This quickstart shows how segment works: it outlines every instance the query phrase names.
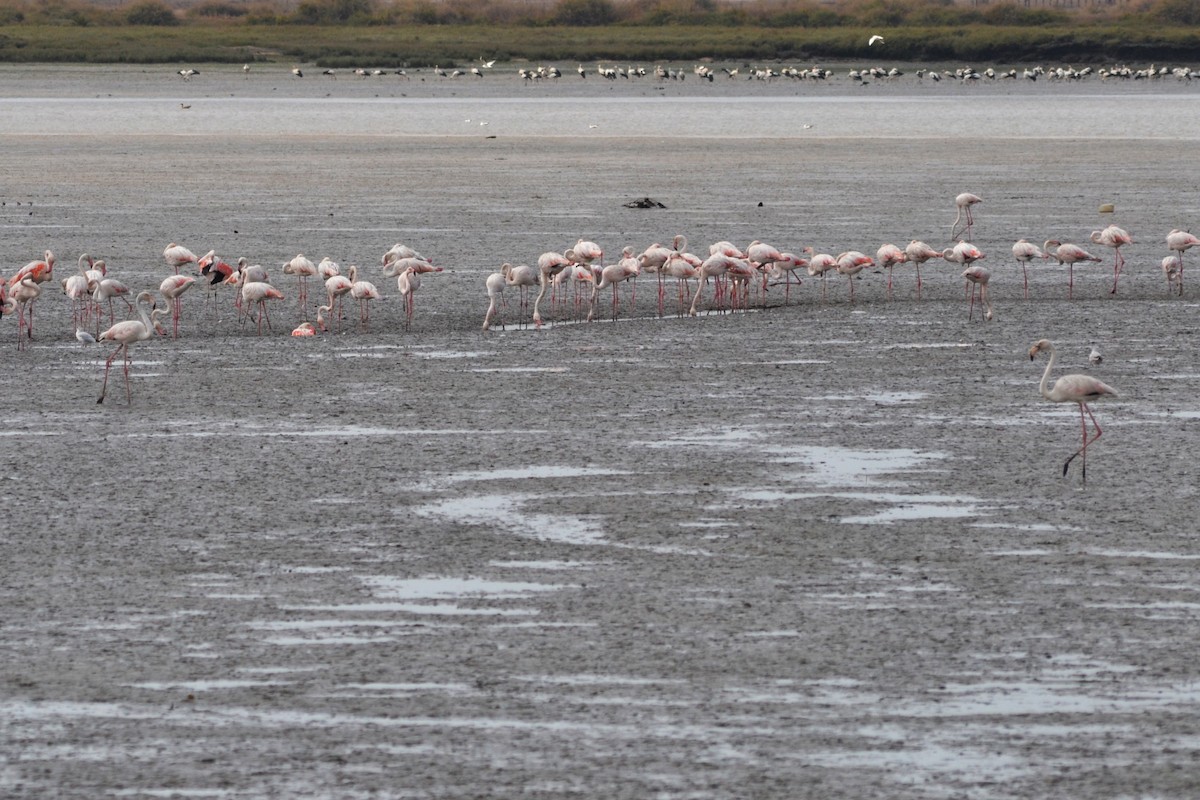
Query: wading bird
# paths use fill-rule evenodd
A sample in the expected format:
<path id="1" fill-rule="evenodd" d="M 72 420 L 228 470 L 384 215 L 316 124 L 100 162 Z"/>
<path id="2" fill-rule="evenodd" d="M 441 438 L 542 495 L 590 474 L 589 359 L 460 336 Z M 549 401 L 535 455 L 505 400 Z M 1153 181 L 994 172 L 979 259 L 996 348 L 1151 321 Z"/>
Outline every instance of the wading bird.
<path id="1" fill-rule="evenodd" d="M 106 362 L 102 390 L 96 404 L 103 403 L 106 395 L 107 383 L 112 364 L 119 354 L 124 354 L 124 372 L 127 395 L 127 402 L 131 403 L 131 393 L 129 381 L 129 370 L 130 364 L 129 347 L 137 342 L 149 340 L 155 332 L 166 335 L 158 321 L 158 316 L 168 314 L 169 310 L 155 308 L 154 297 L 150 292 L 144 291 L 136 295 L 136 307 L 141 320 L 127 320 L 116 324 L 104 331 L 99 337 L 99 341 L 114 341 L 119 343 Z"/>
<path id="2" fill-rule="evenodd" d="M 974 194 L 964 192 L 958 195 L 955 200 L 957 211 L 956 217 L 952 227 L 951 240 L 958 240 L 961 234 L 965 234 L 966 239 L 972 239 L 973 218 L 972 207 L 983 200 Z M 964 226 L 959 227 L 960 220 Z"/>
<path id="3" fill-rule="evenodd" d="M 1057 356 L 1050 341 L 1043 339 L 1034 343 L 1029 351 L 1030 360 L 1034 360 L 1039 353 L 1044 351 L 1050 353 L 1050 358 L 1042 377 L 1039 388 L 1041 395 L 1052 402 L 1063 403 L 1075 403 L 1079 406 L 1083 436 L 1081 448 L 1069 457 L 1063 465 L 1063 476 L 1066 476 L 1071 461 L 1077 456 L 1082 456 L 1082 482 L 1086 484 L 1086 447 L 1100 438 L 1102 431 L 1086 403 L 1108 396 L 1118 396 L 1113 388 L 1093 377 L 1082 374 L 1068 374 L 1057 379 L 1052 386 L 1049 386 L 1049 377 Z M 1095 430 L 1095 436 L 1089 440 L 1085 415 L 1090 418 Z"/>
<path id="4" fill-rule="evenodd" d="M 1115 225 L 1109 225 L 1105 229 L 1091 232 L 1091 242 L 1112 248 L 1114 252 L 1114 281 L 1110 293 L 1115 294 L 1117 290 L 1117 284 L 1121 271 L 1126 261 L 1120 251 L 1122 246 L 1133 242 L 1130 234 L 1123 229 Z"/>

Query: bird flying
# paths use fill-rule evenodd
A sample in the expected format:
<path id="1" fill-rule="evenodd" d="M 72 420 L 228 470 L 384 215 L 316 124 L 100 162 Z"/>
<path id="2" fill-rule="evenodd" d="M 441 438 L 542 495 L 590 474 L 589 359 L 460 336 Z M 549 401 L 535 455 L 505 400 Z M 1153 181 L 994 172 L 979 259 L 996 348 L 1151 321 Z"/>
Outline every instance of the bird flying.
<path id="1" fill-rule="evenodd" d="M 878 43 L 883 44 L 885 39 L 880 35 L 872 35 L 868 41 L 868 45 L 871 46 L 878 42 Z"/>

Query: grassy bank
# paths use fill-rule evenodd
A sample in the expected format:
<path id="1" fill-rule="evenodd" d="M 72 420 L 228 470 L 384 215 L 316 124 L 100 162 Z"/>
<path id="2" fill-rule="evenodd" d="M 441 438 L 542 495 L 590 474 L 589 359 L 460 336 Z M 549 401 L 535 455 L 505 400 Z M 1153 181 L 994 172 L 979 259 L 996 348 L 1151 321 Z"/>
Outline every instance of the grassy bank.
<path id="1" fill-rule="evenodd" d="M 856 27 L 810 28 L 615 25 L 590 27 L 462 25 L 329 26 L 313 25 L 260 25 L 190 22 L 174 26 L 72 26 L 25 24 L 0 26 L 0 62 L 190 63 L 271 61 L 309 63 L 331 67 L 364 66 L 388 67 L 469 64 L 480 58 L 568 63 L 607 60 L 622 62 L 688 61 L 706 58 L 762 63 L 778 60 L 796 62 L 857 58 L 878 61 L 1024 62 L 1121 63 L 1200 61 L 1200 29 L 1170 26 L 1115 24 L 1042 26 L 1037 28 L 984 25 L 888 28 L 885 47 L 868 48 L 867 38 L 880 30 Z"/>

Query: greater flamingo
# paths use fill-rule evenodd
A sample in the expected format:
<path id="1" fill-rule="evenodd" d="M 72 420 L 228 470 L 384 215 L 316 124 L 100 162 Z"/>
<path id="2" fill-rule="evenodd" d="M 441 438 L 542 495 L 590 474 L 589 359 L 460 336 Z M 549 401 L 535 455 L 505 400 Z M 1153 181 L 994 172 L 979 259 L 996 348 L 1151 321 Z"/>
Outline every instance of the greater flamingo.
<path id="1" fill-rule="evenodd" d="M 1063 477 L 1067 475 L 1069 465 L 1076 456 L 1082 455 L 1082 482 L 1086 483 L 1086 447 L 1100 438 L 1102 431 L 1086 403 L 1108 396 L 1117 396 L 1117 392 L 1111 387 L 1096 378 L 1082 374 L 1068 374 L 1057 379 L 1052 386 L 1049 386 L 1049 377 L 1057 356 L 1050 341 L 1043 339 L 1034 343 L 1029 351 L 1029 356 L 1032 361 L 1043 350 L 1051 355 L 1040 382 L 1039 391 L 1044 398 L 1053 402 L 1064 403 L 1075 403 L 1079 405 L 1083 437 L 1081 448 L 1069 457 L 1063 465 Z M 1090 418 L 1095 429 L 1095 436 L 1089 441 L 1085 413 Z"/>
<path id="2" fill-rule="evenodd" d="M 780 259 L 773 263 L 768 273 L 770 278 L 777 283 L 779 279 L 783 278 L 785 286 L 785 306 L 790 302 L 790 287 L 793 277 L 793 272 L 800 269 L 807 269 L 810 265 L 809 260 L 789 252 L 783 252 Z M 812 255 L 812 247 L 805 247 L 804 252 L 808 255 Z M 798 286 L 803 282 L 797 277 L 795 281 Z"/>
<path id="3" fill-rule="evenodd" d="M 612 288 L 612 317 L 614 321 L 618 318 L 619 304 L 619 283 L 636 278 L 640 272 L 638 260 L 633 255 L 633 247 L 626 247 L 623 252 L 623 257 L 619 262 L 605 266 L 598 271 L 598 280 L 594 281 L 587 320 L 592 321 L 595 315 L 595 306 L 600 289 L 608 287 Z"/>
<path id="4" fill-rule="evenodd" d="M 888 271 L 887 294 L 889 300 L 893 300 L 893 268 L 896 264 L 907 263 L 908 257 L 905 251 L 893 244 L 884 244 L 877 250 L 876 263 L 882 267 L 886 267 Z"/>
<path id="5" fill-rule="evenodd" d="M 534 303 L 533 318 L 536 327 L 540 327 L 543 321 L 540 311 L 540 304 L 548 289 L 553 283 L 556 276 L 571 266 L 571 261 L 563 254 L 553 251 L 549 251 L 540 255 L 538 261 L 538 269 L 539 291 Z"/>
<path id="6" fill-rule="evenodd" d="M 981 198 L 973 194 L 965 192 L 958 195 L 955 199 L 957 210 L 956 218 L 952 226 L 951 240 L 957 240 L 962 233 L 968 240 L 972 238 L 973 214 L 972 207 L 981 202 Z M 963 223 L 963 227 L 959 227 L 960 219 Z"/>
<path id="7" fill-rule="evenodd" d="M 18 350 L 24 349 L 26 340 L 32 340 L 32 303 L 41 294 L 41 287 L 28 275 L 20 280 L 15 286 L 9 289 L 4 305 L 5 313 L 10 313 L 15 309 L 18 313 Z"/>
<path id="8" fill-rule="evenodd" d="M 1176 255 L 1172 255 L 1163 258 L 1161 264 L 1167 283 L 1168 295 L 1178 286 L 1178 294 L 1182 295 L 1182 262 L 1180 256 Z"/>
<path id="9" fill-rule="evenodd" d="M 508 286 L 518 287 L 520 295 L 520 305 L 523 317 L 528 307 L 528 297 L 530 288 L 538 283 L 539 277 L 533 268 L 527 265 L 519 265 L 515 266 L 506 262 L 501 267 L 500 271 L 505 275 Z"/>
<path id="10" fill-rule="evenodd" d="M 502 294 L 507 284 L 507 276 L 502 272 L 496 272 L 487 276 L 485 283 L 486 289 L 489 299 L 489 304 L 483 324 L 483 331 L 489 330 L 498 311 L 499 304 L 502 298 Z"/>
<path id="11" fill-rule="evenodd" d="M 874 266 L 874 261 L 868 256 L 858 251 L 846 251 L 837 256 L 836 271 L 848 277 L 850 302 L 853 303 L 855 298 L 855 276 L 868 266 Z"/>
<path id="12" fill-rule="evenodd" d="M 657 269 L 661 279 L 670 277 L 676 279 L 678 288 L 677 297 L 677 315 L 682 316 L 687 299 L 691 295 L 689 281 L 698 276 L 699 263 L 693 263 L 694 255 L 691 260 L 687 256 L 692 254 L 677 253 L 672 255 Z M 662 312 L 660 307 L 660 317 Z"/>
<path id="13" fill-rule="evenodd" d="M 826 281 L 826 273 L 831 270 L 835 270 L 837 266 L 837 259 L 830 254 L 822 254 L 812 255 L 807 271 L 811 277 L 820 277 L 821 281 L 822 295 L 822 302 L 825 302 L 827 298 Z"/>
<path id="14" fill-rule="evenodd" d="M 971 284 L 971 299 L 969 311 L 969 322 L 973 317 L 973 308 L 975 303 L 976 287 L 979 295 L 981 308 L 981 319 L 988 321 L 993 320 L 993 313 L 988 293 L 988 283 L 990 279 L 990 272 L 984 267 L 977 265 L 968 266 L 961 275 Z"/>
<path id="15" fill-rule="evenodd" d="M 257 325 L 256 326 L 258 335 L 261 335 L 261 328 L 262 322 L 265 316 L 268 326 L 268 330 L 272 330 L 266 303 L 268 299 L 284 299 L 283 294 L 269 283 L 262 281 L 250 281 L 242 280 L 240 292 L 245 312 L 243 319 L 243 324 L 250 315 L 249 307 L 251 303 L 257 305 L 258 309 Z"/>
<path id="16" fill-rule="evenodd" d="M 397 275 L 397 287 L 403 299 L 405 310 L 405 331 L 409 330 L 415 307 L 415 295 L 421 284 L 421 275 L 433 272 L 443 272 L 443 267 L 436 267 L 424 262 L 416 264 L 411 264 Z"/>
<path id="17" fill-rule="evenodd" d="M 1114 249 L 1114 281 L 1110 293 L 1115 294 L 1117 290 L 1117 284 L 1121 271 L 1126 261 L 1120 251 L 1120 247 L 1133 242 L 1130 234 L 1120 227 L 1111 224 L 1102 230 L 1092 231 L 1090 239 L 1094 243 L 1103 245 Z"/>
<path id="18" fill-rule="evenodd" d="M 317 335 L 317 330 L 313 323 L 305 321 L 301 323 L 289 334 L 294 337 L 308 337 Z"/>
<path id="19" fill-rule="evenodd" d="M 325 286 L 328 297 L 328 309 L 333 317 L 335 324 L 345 317 L 342 305 L 342 298 L 352 290 L 352 284 L 348 277 L 335 273 L 325 280 Z"/>
<path id="20" fill-rule="evenodd" d="M 698 285 L 689 310 L 689 316 L 696 316 L 698 312 L 697 308 L 702 296 L 704 286 L 710 276 L 717 282 L 714 289 L 714 303 L 720 308 L 722 295 L 722 288 L 719 282 L 719 278 L 727 274 L 735 274 L 743 276 L 748 279 L 753 273 L 753 267 L 743 259 L 717 251 L 713 253 L 703 261 L 697 271 Z M 734 291 L 733 304 L 736 304 L 736 289 Z"/>
<path id="21" fill-rule="evenodd" d="M 133 311 L 133 305 L 128 298 L 130 291 L 129 287 L 118 279 L 112 278 L 105 278 L 98 282 L 92 296 L 94 302 L 97 306 L 97 332 L 99 332 L 100 317 L 99 306 L 101 302 L 107 301 L 109 312 L 109 324 L 112 325 L 114 320 L 113 299 L 119 296 L 127 305 L 129 310 Z"/>
<path id="22" fill-rule="evenodd" d="M 195 282 L 195 278 L 191 276 L 175 275 L 167 278 L 160 284 L 159 291 L 170 305 L 173 325 L 173 338 L 178 338 L 179 328 L 182 306 L 182 294 L 188 290 Z"/>
<path id="23" fill-rule="evenodd" d="M 930 259 L 942 257 L 942 251 L 936 250 L 921 240 L 912 240 L 905 248 L 905 254 L 908 261 L 914 264 L 917 278 L 916 286 L 917 292 L 917 299 L 921 300 L 922 281 L 920 271 L 921 266 Z"/>
<path id="24" fill-rule="evenodd" d="M 1015 259 L 1021 264 L 1023 272 L 1024 288 L 1024 298 L 1028 300 L 1028 279 L 1027 270 L 1028 266 L 1033 259 L 1038 258 L 1045 259 L 1050 257 L 1047 253 L 1043 252 L 1036 244 L 1028 242 L 1026 239 L 1020 239 L 1012 246 L 1012 252 Z"/>
<path id="25" fill-rule="evenodd" d="M 369 300 L 379 300 L 381 296 L 376 286 L 372 282 L 358 279 L 358 269 L 356 265 L 349 265 L 348 270 L 348 277 L 351 283 L 350 296 L 359 302 L 360 316 L 360 324 L 365 330 L 369 325 Z"/>
<path id="26" fill-rule="evenodd" d="M 1079 246 L 1069 243 L 1061 243 L 1056 240 L 1047 240 L 1044 245 L 1046 252 L 1061 264 L 1067 264 L 1069 272 L 1069 285 L 1068 298 L 1073 300 L 1073 265 L 1079 261 L 1090 262 L 1099 262 L 1103 260 L 1089 253 Z"/>
<path id="27" fill-rule="evenodd" d="M 1168 249 L 1178 254 L 1179 258 L 1179 273 L 1178 277 L 1179 293 L 1182 294 L 1183 267 L 1183 255 L 1185 251 L 1200 243 L 1200 239 L 1189 232 L 1175 229 L 1170 232 L 1166 238 L 1166 242 Z"/>
<path id="28" fill-rule="evenodd" d="M 198 260 L 196 255 L 187 248 L 172 242 L 163 250 L 163 255 L 167 264 L 178 274 L 181 268 L 189 264 L 197 264 Z"/>
<path id="29" fill-rule="evenodd" d="M 165 309 L 154 308 L 154 297 L 150 292 L 144 291 L 136 296 L 136 307 L 141 320 L 129 320 L 117 323 L 100 334 L 99 341 L 118 341 L 118 346 L 107 359 L 102 388 L 97 404 L 103 403 L 106 395 L 108 377 L 113 362 L 119 354 L 124 353 L 124 371 L 127 394 L 127 402 L 131 403 L 131 393 L 129 381 L 129 371 L 130 363 L 129 348 L 132 344 L 150 339 L 155 332 L 164 333 L 156 318 L 169 312 Z M 145 307 L 147 303 L 151 304 L 149 312 Z"/>
<path id="30" fill-rule="evenodd" d="M 307 284 L 308 278 L 317 275 L 317 266 L 301 252 L 283 265 L 282 270 L 284 274 L 297 276 L 298 288 L 298 305 L 301 310 L 304 319 L 307 319 Z"/>

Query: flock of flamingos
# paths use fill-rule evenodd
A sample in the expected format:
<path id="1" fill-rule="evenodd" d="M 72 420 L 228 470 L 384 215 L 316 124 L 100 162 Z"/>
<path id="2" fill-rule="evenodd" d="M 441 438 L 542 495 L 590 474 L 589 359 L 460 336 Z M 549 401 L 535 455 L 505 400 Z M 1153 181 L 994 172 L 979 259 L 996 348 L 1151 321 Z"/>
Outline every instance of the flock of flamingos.
<path id="1" fill-rule="evenodd" d="M 552 309 L 573 302 L 574 319 L 594 320 L 601 291 L 611 289 L 611 317 L 619 315 L 621 286 L 644 274 L 656 276 L 659 317 L 665 315 L 667 287 L 675 282 L 675 315 L 698 315 L 711 282 L 714 309 L 749 308 L 752 289 L 764 297 L 769 286 L 783 284 L 786 304 L 798 270 L 821 280 L 823 303 L 826 299 L 825 277 L 831 270 L 847 277 L 850 303 L 854 301 L 855 276 L 869 266 L 888 270 L 888 297 L 892 296 L 892 269 L 899 264 L 915 266 L 917 299 L 921 293 L 920 265 L 934 259 L 960 264 L 970 300 L 968 319 L 973 319 L 977 296 L 982 321 L 994 318 L 988 293 L 989 271 L 978 263 L 986 255 L 970 241 L 978 196 L 965 192 L 956 197 L 956 216 L 950 231 L 954 246 L 939 250 L 915 239 L 903 248 L 885 243 L 873 257 L 853 249 L 834 256 L 804 248 L 800 256 L 754 240 L 744 250 L 727 241 L 711 244 L 705 257 L 689 252 L 685 236 L 675 236 L 670 246 L 655 243 L 641 252 L 626 246 L 617 261 L 606 264 L 601 246 L 582 238 L 563 252 L 544 252 L 535 266 L 506 264 L 484 280 L 488 303 L 483 322 L 485 332 L 502 321 L 505 290 L 519 291 L 521 310 L 539 328 L 544 322 L 542 307 L 548 296 Z M 130 288 L 108 275 L 104 262 L 80 255 L 77 272 L 60 280 L 62 291 L 70 301 L 77 338 L 83 343 L 114 342 L 117 346 L 107 358 L 98 404 L 104 401 L 112 365 L 122 354 L 127 401 L 131 403 L 129 347 L 157 335 L 169 335 L 159 318 L 171 317 L 171 335 L 178 338 L 183 296 L 195 284 L 207 288 L 206 304 L 217 314 L 221 287 L 233 287 L 235 309 L 243 327 L 252 316 L 259 335 L 264 322 L 272 329 L 266 302 L 285 299 L 261 265 L 249 265 L 244 257 L 232 266 L 210 251 L 201 257 L 173 242 L 162 251 L 166 264 L 175 271 L 157 287 L 165 306 L 159 309 L 154 292 L 142 291 L 129 301 Z M 356 265 L 345 272 L 329 258 L 315 264 L 301 253 L 281 266 L 283 274 L 296 277 L 301 322 L 290 335 L 313 336 L 343 322 L 345 297 L 359 303 L 359 326 L 369 325 L 369 302 L 381 296 L 373 283 L 360 279 Z M 1073 458 L 1080 456 L 1086 481 L 1086 448 L 1102 434 L 1086 403 L 1117 392 L 1090 375 L 1067 375 L 1048 383 L 1055 357 L 1051 343 L 1041 339 L 1029 351 L 1031 360 L 1043 351 L 1051 354 L 1039 389 L 1046 400 L 1079 404 L 1083 444 L 1063 465 L 1064 477 Z M 33 306 L 53 274 L 55 255 L 47 249 L 42 259 L 30 262 L 0 284 L 0 314 L 16 314 L 18 350 L 33 338 Z M 396 278 L 405 311 L 405 327 L 410 326 L 421 276 L 443 270 L 403 243 L 394 245 L 381 257 L 383 275 Z M 1068 267 L 1068 298 L 1073 294 L 1073 267 L 1075 263 L 1103 261 L 1079 245 L 1051 240 L 1040 246 L 1021 239 L 1012 246 L 1012 255 L 1021 264 L 1028 298 L 1028 265 L 1036 259 L 1053 259 Z M 1161 263 L 1169 292 L 1182 294 L 1183 255 L 1200 240 L 1189 232 L 1174 229 L 1165 237 L 1169 253 Z M 1116 293 L 1125 261 L 1120 249 L 1134 240 L 1123 228 L 1111 225 L 1092 233 L 1091 242 L 1114 250 L 1111 293 Z M 315 321 L 308 321 L 308 279 L 322 280 L 325 303 L 318 306 Z M 114 323 L 113 301 L 120 299 L 138 318 Z M 109 326 L 101 331 L 106 304 Z M 1096 433 L 1089 439 L 1087 417 Z M 530 315 L 528 299 L 536 288 Z M 198 274 L 181 274 L 186 267 Z"/>

